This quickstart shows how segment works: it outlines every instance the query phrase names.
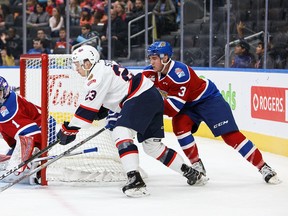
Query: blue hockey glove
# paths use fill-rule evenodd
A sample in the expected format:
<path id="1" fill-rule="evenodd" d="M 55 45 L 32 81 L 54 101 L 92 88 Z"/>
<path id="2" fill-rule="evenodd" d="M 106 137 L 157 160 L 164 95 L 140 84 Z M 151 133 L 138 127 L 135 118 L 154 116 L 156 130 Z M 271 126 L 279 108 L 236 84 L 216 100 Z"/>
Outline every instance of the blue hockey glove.
<path id="1" fill-rule="evenodd" d="M 119 119 L 120 114 L 109 110 L 108 115 L 106 119 L 106 124 L 105 128 L 110 129 L 108 130 L 113 131 L 114 127 L 115 128 L 118 117 Z"/>
<path id="2" fill-rule="evenodd" d="M 62 127 L 57 134 L 57 138 L 60 140 L 60 144 L 64 145 L 68 144 L 72 142 L 76 139 L 76 135 L 78 132 L 80 128 L 76 127 L 69 127 L 69 122 L 64 122 L 64 125 L 63 123 Z"/>

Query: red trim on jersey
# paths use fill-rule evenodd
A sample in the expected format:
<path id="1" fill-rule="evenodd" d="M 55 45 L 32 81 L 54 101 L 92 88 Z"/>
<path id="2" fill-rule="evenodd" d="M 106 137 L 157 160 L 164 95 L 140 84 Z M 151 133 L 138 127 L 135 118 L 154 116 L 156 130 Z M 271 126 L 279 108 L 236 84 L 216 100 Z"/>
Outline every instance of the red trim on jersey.
<path id="1" fill-rule="evenodd" d="M 131 91 L 132 83 L 133 85 L 132 80 L 130 80 L 129 85 L 128 96 L 126 100 L 134 96 L 138 90 L 139 90 L 142 85 L 144 77 L 143 73 L 141 76 L 141 80 L 137 88 L 132 92 L 129 91 Z"/>
<path id="2" fill-rule="evenodd" d="M 3 162 L 9 160 L 11 156 L 10 155 L 6 155 L 0 154 L 0 162 Z"/>
<path id="3" fill-rule="evenodd" d="M 90 121 L 86 119 L 81 117 L 78 115 L 74 114 L 74 118 L 75 117 L 81 120 L 91 124 L 93 121 Z"/>
<path id="4" fill-rule="evenodd" d="M 138 154 L 138 151 L 134 150 L 136 151 L 130 151 L 120 155 L 120 159 L 121 158 L 127 155 L 132 154 Z"/>
<path id="5" fill-rule="evenodd" d="M 80 107 L 82 107 L 84 109 L 89 110 L 95 112 L 99 112 L 99 110 L 91 108 L 92 107 L 87 107 L 81 104 L 80 103 Z"/>

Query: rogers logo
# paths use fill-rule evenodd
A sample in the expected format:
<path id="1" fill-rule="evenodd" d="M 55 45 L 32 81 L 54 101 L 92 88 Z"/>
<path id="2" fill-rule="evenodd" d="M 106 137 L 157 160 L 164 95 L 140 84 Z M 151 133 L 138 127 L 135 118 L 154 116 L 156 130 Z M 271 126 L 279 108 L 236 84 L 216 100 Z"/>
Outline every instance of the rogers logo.
<path id="1" fill-rule="evenodd" d="M 264 119 L 269 120 L 283 122 L 287 122 L 288 120 L 288 111 L 287 107 L 288 95 L 288 89 L 284 88 L 265 87 L 253 86 L 251 88 L 251 116 L 254 118 Z"/>
<path id="2" fill-rule="evenodd" d="M 284 100 L 284 98 L 269 97 L 263 96 L 256 94 L 254 94 L 253 99 L 253 107 L 256 112 L 258 109 L 265 110 L 280 112 L 283 112 L 284 110 L 283 104 Z"/>

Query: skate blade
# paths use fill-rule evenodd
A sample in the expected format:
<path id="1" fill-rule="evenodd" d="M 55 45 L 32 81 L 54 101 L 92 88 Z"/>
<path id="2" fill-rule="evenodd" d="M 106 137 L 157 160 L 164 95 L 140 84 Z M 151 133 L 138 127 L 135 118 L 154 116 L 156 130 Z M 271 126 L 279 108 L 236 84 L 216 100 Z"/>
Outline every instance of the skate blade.
<path id="1" fill-rule="evenodd" d="M 203 176 L 198 180 L 196 182 L 194 185 L 197 186 L 201 186 L 206 185 L 209 180 L 209 178 L 205 176 L 201 175 Z"/>
<path id="2" fill-rule="evenodd" d="M 274 176 L 269 179 L 268 185 L 269 184 L 274 184 L 272 185 L 280 184 L 282 181 L 279 179 L 277 175 Z"/>
<path id="3" fill-rule="evenodd" d="M 129 189 L 124 192 L 126 196 L 134 198 L 145 197 L 145 196 L 149 196 L 150 194 L 146 188 L 147 187 L 140 187 L 142 188 L 137 188 Z"/>

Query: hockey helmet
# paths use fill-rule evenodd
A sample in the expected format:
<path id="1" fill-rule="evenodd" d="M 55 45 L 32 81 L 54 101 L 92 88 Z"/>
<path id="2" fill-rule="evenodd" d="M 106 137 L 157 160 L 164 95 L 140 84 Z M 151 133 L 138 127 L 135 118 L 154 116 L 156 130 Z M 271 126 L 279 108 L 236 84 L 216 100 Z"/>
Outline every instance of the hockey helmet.
<path id="1" fill-rule="evenodd" d="M 10 92 L 10 88 L 8 83 L 5 78 L 4 78 L 0 76 L 0 106 L 2 106 L 2 105 L 5 101 L 8 96 L 9 96 Z"/>
<path id="2" fill-rule="evenodd" d="M 150 45 L 147 51 L 148 57 L 153 55 L 157 55 L 161 58 L 165 57 L 163 56 L 167 54 L 170 59 L 173 53 L 172 48 L 169 42 L 163 41 L 157 41 Z"/>
<path id="3" fill-rule="evenodd" d="M 75 62 L 79 62 L 81 66 L 84 64 L 84 61 L 89 60 L 92 65 L 96 64 L 100 59 L 100 55 L 96 48 L 92 46 L 88 45 L 84 45 L 76 49 L 72 52 L 72 61 Z"/>

